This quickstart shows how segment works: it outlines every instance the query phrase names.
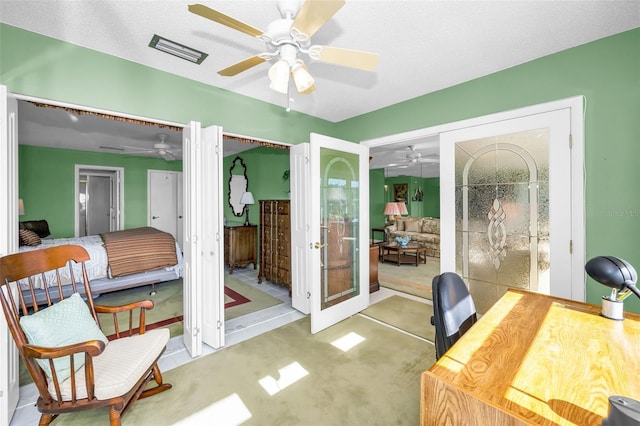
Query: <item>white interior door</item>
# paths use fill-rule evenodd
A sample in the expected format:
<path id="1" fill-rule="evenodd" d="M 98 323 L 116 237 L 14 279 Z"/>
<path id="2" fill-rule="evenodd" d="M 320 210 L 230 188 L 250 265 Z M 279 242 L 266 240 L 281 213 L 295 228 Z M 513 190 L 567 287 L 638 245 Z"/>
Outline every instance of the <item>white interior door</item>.
<path id="1" fill-rule="evenodd" d="M 290 147 L 291 193 L 290 205 L 291 227 L 292 307 L 305 314 L 309 314 L 311 310 L 311 294 L 309 284 L 309 278 L 311 269 L 310 254 L 310 246 L 311 242 L 310 229 L 311 212 L 310 203 L 310 190 L 311 186 L 309 156 L 309 143 L 303 143 Z"/>
<path id="2" fill-rule="evenodd" d="M 202 336 L 201 332 L 202 320 L 202 306 L 201 302 L 203 282 L 202 241 L 200 235 L 203 220 L 201 191 L 202 187 L 200 162 L 198 157 L 201 149 L 201 127 L 199 122 L 191 122 L 183 129 L 183 162 L 184 184 L 184 205 L 185 211 L 183 259 L 183 340 L 187 349 L 193 357 L 200 356 L 202 349 Z"/>
<path id="3" fill-rule="evenodd" d="M 310 178 L 306 193 L 310 207 L 309 226 L 311 240 L 307 250 L 311 288 L 311 332 L 316 333 L 366 308 L 369 303 L 369 188 L 368 147 L 316 134 L 310 134 Z M 298 164 L 294 163 L 296 180 L 300 173 Z"/>
<path id="4" fill-rule="evenodd" d="M 183 132 L 184 226 L 184 267 L 183 274 L 184 296 L 184 330 L 183 339 L 186 347 L 193 357 L 201 355 L 203 341 L 214 348 L 224 346 L 224 317 L 223 247 L 221 189 L 222 149 L 222 128 L 213 126 L 201 130 L 200 122 L 190 122 Z"/>
<path id="5" fill-rule="evenodd" d="M 0 188 L 0 256 L 4 256 L 18 251 L 18 143 L 17 136 L 18 112 L 16 99 L 11 97 L 7 87 L 0 84 L 0 172 L 2 184 Z M 18 352 L 12 337 L 9 332 L 4 315 L 0 315 L 0 425 L 8 425 L 17 406 L 19 394 Z"/>
<path id="6" fill-rule="evenodd" d="M 572 168 L 581 168 L 582 164 L 572 164 L 571 143 L 571 112 L 569 107 L 557 110 L 472 126 L 441 134 L 441 270 L 473 275 L 464 259 L 475 239 L 482 244 L 482 226 L 488 238 L 486 250 L 477 249 L 474 257 L 479 263 L 474 270 L 477 281 L 489 289 L 489 281 L 483 277 L 498 277 L 515 272 L 503 268 L 509 259 L 518 261 L 531 270 L 542 268 L 531 280 L 534 286 L 531 290 L 569 299 L 585 300 L 584 274 L 576 274 L 572 271 L 582 270 L 584 255 L 572 250 L 572 239 L 583 237 L 576 235 L 571 213 L 575 206 L 572 197 Z M 470 171 L 473 166 L 483 162 L 487 169 L 496 171 L 477 177 L 477 186 L 467 185 L 468 175 L 480 172 Z M 518 183 L 506 182 L 509 176 L 517 176 Z M 517 228 L 522 228 L 526 235 L 518 235 Z M 469 218 L 478 218 L 476 227 Z M 490 197 L 479 196 L 484 190 Z M 502 293 L 498 284 L 496 297 Z M 521 201 L 527 204 L 526 208 L 519 205 Z M 477 260 L 486 255 L 487 261 Z M 464 276 L 470 281 L 475 277 Z M 521 189 L 508 189 L 517 186 Z"/>
<path id="7" fill-rule="evenodd" d="M 210 126 L 202 130 L 202 142 L 200 152 L 200 170 L 202 209 L 199 214 L 203 215 L 201 232 L 197 234 L 202 238 L 202 297 L 201 301 L 202 317 L 202 341 L 215 349 L 225 345 L 224 308 L 224 250 L 222 176 L 223 148 L 222 127 Z"/>
<path id="8" fill-rule="evenodd" d="M 182 192 L 178 190 L 179 181 L 178 176 L 180 172 L 157 170 L 148 170 L 148 216 L 147 225 L 171 234 L 177 241 L 178 235 L 178 227 L 183 224 L 178 219 L 178 211 L 182 209 L 178 206 L 183 202 L 180 197 Z"/>

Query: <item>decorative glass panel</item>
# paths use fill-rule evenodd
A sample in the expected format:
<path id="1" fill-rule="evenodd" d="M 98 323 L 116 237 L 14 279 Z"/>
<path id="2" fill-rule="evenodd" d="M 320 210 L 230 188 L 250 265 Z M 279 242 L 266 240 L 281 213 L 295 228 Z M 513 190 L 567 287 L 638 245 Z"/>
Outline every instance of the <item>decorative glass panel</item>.
<path id="1" fill-rule="evenodd" d="M 351 154 L 321 147 L 321 183 L 320 194 L 321 206 L 321 309 L 325 309 L 360 294 L 359 279 L 359 213 L 359 158 L 357 154 Z"/>
<path id="2" fill-rule="evenodd" d="M 549 234 L 548 149 L 548 130 L 533 130 L 525 132 L 503 135 L 458 143 L 455 150 L 456 160 L 456 265 L 459 274 L 468 281 L 477 282 L 479 288 L 509 287 L 548 292 L 549 250 L 548 238 Z"/>

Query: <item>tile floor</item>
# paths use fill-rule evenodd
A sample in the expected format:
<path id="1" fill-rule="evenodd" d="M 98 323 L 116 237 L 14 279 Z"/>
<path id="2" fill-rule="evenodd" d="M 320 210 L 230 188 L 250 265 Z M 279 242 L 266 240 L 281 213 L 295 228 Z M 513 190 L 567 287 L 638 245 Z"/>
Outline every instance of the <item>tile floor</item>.
<path id="1" fill-rule="evenodd" d="M 225 345 L 230 346 L 287 324 L 304 317 L 305 315 L 292 308 L 288 290 L 284 287 L 273 284 L 267 281 L 261 284 L 257 284 L 257 271 L 250 267 L 245 269 L 235 269 L 233 275 L 236 278 L 277 298 L 281 299 L 284 303 L 270 308 L 226 321 L 225 340 Z M 20 387 L 20 396 L 17 409 L 13 416 L 10 426 L 18 426 L 37 425 L 40 415 L 35 406 L 35 402 L 38 396 L 37 390 L 33 384 Z M 159 361 L 159 365 L 162 371 L 167 371 L 192 361 L 198 358 L 192 358 L 182 342 L 182 336 L 176 336 L 169 341 L 165 352 Z M 380 290 L 370 295 L 370 304 L 374 304 L 386 298 L 396 294 L 426 303 L 431 302 L 405 293 L 399 293 L 393 290 L 381 287 Z M 216 350 L 204 344 L 201 357 L 216 352 Z"/>

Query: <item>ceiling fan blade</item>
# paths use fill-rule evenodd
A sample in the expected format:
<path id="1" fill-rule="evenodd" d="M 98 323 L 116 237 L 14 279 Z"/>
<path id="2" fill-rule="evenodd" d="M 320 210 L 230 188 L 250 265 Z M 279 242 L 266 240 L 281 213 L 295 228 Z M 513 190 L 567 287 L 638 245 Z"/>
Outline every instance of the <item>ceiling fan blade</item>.
<path id="1" fill-rule="evenodd" d="M 315 59 L 325 62 L 368 71 L 374 70 L 377 66 L 379 62 L 379 54 L 362 51 L 340 48 L 325 46 L 312 46 L 310 49 L 310 56 Z"/>
<path id="2" fill-rule="evenodd" d="M 188 10 L 193 13 L 213 21 L 255 37 L 261 36 L 264 32 L 250 25 L 215 10 L 201 4 L 193 4 L 188 6 Z"/>
<path id="3" fill-rule="evenodd" d="M 155 152 L 155 149 L 149 149 L 138 147 L 122 145 L 119 146 L 124 149 L 126 153 L 148 153 Z"/>
<path id="4" fill-rule="evenodd" d="M 218 71 L 218 74 L 222 76 L 234 76 L 250 68 L 265 62 L 265 59 L 259 55 L 256 55 L 228 67 L 222 70 Z"/>
<path id="5" fill-rule="evenodd" d="M 310 37 L 332 17 L 338 10 L 344 6 L 346 0 L 306 0 L 299 11 L 294 20 L 291 27 L 291 32 L 294 37 L 301 41 L 305 41 Z"/>

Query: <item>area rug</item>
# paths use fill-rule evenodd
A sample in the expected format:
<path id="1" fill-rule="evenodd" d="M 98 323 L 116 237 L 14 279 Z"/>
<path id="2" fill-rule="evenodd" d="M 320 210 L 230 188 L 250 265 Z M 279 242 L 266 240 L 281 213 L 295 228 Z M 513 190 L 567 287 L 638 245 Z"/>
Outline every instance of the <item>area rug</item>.
<path id="1" fill-rule="evenodd" d="M 433 345 L 360 316 L 354 316 L 314 335 L 310 334 L 309 317 L 229 347 L 164 373 L 164 381 L 173 384 L 173 389 L 136 402 L 122 419 L 122 425 L 280 425 L 418 425 L 420 420 L 420 375 L 436 361 Z M 108 408 L 89 412 L 60 415 L 55 422 L 59 425 L 107 424 Z"/>
<path id="2" fill-rule="evenodd" d="M 172 338 L 183 333 L 183 292 L 182 279 L 155 284 L 156 295 L 149 295 L 150 286 L 134 288 L 102 295 L 95 300 L 96 304 L 111 306 L 126 304 L 132 301 L 149 299 L 154 301 L 154 308 L 146 313 L 146 326 L 148 330 L 160 327 L 168 327 Z M 227 320 L 282 303 L 282 301 L 228 275 L 225 275 L 225 319 Z M 115 331 L 113 321 L 104 315 L 100 319 L 103 332 L 110 337 Z M 129 318 L 125 315 L 118 318 L 127 324 Z M 136 312 L 133 321 L 137 323 L 138 317 Z"/>
<path id="3" fill-rule="evenodd" d="M 434 343 L 435 335 L 435 329 L 430 323 L 430 319 L 433 314 L 433 309 L 432 305 L 403 297 L 398 295 L 395 295 L 369 306 L 361 314 L 385 323 L 414 335 L 419 336 Z"/>
<path id="4" fill-rule="evenodd" d="M 427 263 L 416 266 L 408 264 L 398 265 L 393 263 L 385 262 L 379 262 L 378 267 L 378 279 L 381 286 L 431 300 L 432 299 L 431 286 L 433 278 L 440 273 L 439 258 L 427 257 Z"/>

